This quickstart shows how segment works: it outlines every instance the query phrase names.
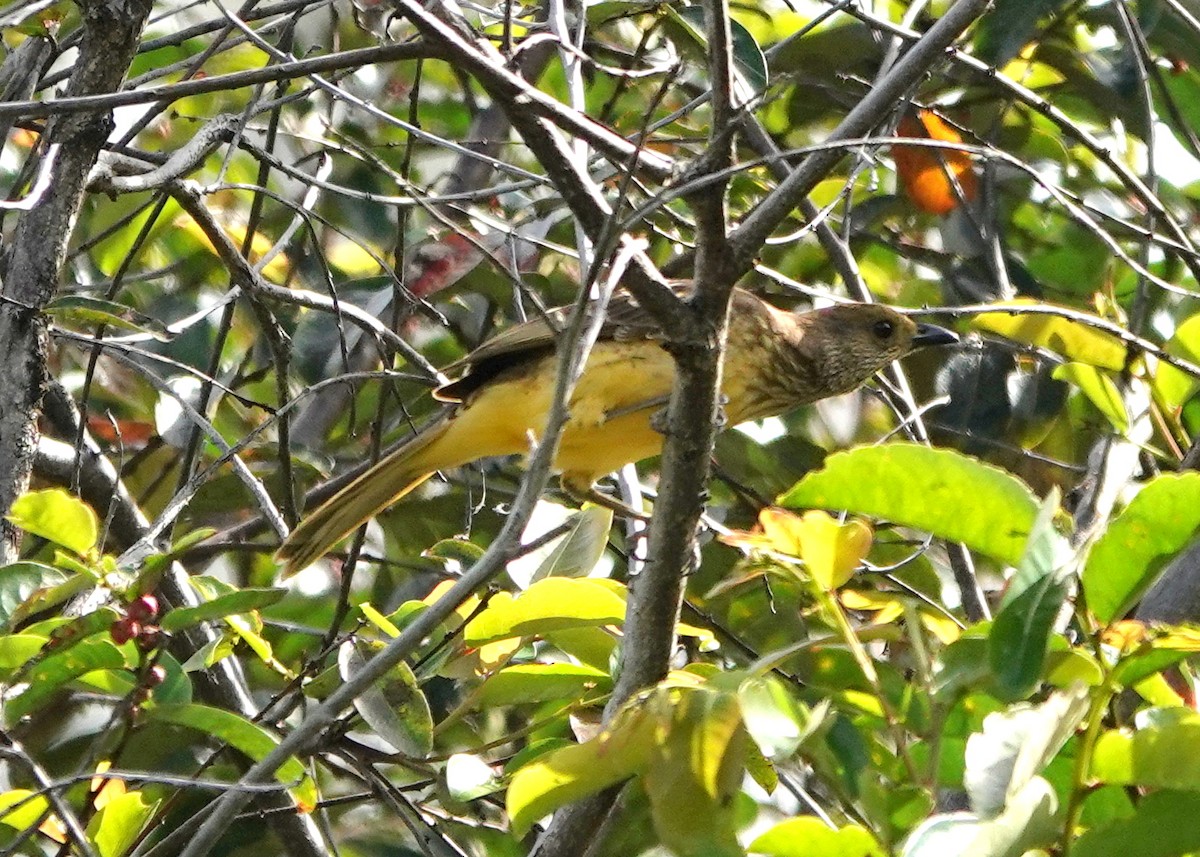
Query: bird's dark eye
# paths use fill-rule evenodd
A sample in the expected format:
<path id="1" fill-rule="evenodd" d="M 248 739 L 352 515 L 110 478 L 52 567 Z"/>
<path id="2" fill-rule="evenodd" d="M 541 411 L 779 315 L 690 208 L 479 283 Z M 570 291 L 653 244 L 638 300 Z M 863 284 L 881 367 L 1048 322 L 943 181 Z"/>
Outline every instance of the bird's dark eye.
<path id="1" fill-rule="evenodd" d="M 894 330 L 894 326 L 892 322 L 887 320 L 881 320 L 874 323 L 872 327 L 872 332 L 878 339 L 883 340 L 890 338 Z"/>

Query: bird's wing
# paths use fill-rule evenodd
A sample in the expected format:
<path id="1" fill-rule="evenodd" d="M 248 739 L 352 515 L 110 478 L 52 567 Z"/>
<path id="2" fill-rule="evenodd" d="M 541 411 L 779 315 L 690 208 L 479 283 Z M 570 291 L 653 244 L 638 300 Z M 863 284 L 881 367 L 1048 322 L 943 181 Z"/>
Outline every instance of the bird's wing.
<path id="1" fill-rule="evenodd" d="M 463 358 L 445 367 L 444 373 L 451 376 L 459 375 L 455 380 L 435 392 L 437 399 L 453 402 L 460 401 L 493 378 L 509 369 L 554 353 L 560 330 L 564 327 L 572 307 L 560 307 L 551 310 L 542 316 L 505 329 L 483 343 Z M 598 340 L 628 341 L 661 338 L 661 328 L 631 295 L 623 292 L 610 299 Z M 686 294 L 691 283 L 672 283 L 672 288 L 679 294 Z"/>

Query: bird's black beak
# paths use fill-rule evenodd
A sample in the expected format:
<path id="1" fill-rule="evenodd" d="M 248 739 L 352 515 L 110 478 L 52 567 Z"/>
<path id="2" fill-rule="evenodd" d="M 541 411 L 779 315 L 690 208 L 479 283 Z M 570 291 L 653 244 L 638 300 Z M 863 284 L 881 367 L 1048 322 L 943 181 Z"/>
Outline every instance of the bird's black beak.
<path id="1" fill-rule="evenodd" d="M 935 325 L 925 324 L 917 324 L 917 331 L 912 340 L 912 347 L 916 348 L 957 343 L 959 339 L 958 335 L 947 329 Z"/>

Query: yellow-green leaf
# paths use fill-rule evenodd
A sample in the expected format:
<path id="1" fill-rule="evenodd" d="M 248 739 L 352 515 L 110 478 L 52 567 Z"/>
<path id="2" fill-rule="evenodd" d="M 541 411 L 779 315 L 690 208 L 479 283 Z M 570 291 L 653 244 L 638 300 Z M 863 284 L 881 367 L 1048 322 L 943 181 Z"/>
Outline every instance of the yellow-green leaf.
<path id="1" fill-rule="evenodd" d="M 656 706 L 636 704 L 625 709 L 616 719 L 612 728 L 591 741 L 554 750 L 539 756 L 517 770 L 507 791 L 506 804 L 514 834 L 524 836 L 536 821 L 560 807 L 645 771 L 649 765 L 655 740 Z"/>
<path id="2" fill-rule="evenodd" d="M 1090 771 L 1092 778 L 1105 783 L 1185 790 L 1200 790 L 1200 723 L 1192 717 L 1178 722 L 1151 725 L 1132 734 L 1115 730 L 1104 733 L 1097 742 Z"/>
<path id="3" fill-rule="evenodd" d="M 97 517 L 91 508 L 62 488 L 26 492 L 12 504 L 8 520 L 21 529 L 68 548 L 79 554 L 84 554 L 96 545 L 99 529 Z"/>
<path id="4" fill-rule="evenodd" d="M 0 793 L 0 823 L 20 831 L 35 825 L 48 809 L 49 805 L 45 797 L 26 789 L 14 789 Z"/>
<path id="5" fill-rule="evenodd" d="M 860 520 L 853 519 L 843 524 L 823 511 L 815 510 L 804 513 L 799 524 L 800 554 L 818 586 L 826 590 L 836 590 L 849 580 L 869 551 L 872 543 L 872 527 Z"/>
<path id="6" fill-rule="evenodd" d="M 997 311 L 980 314 L 971 323 L 980 330 L 997 334 L 1014 341 L 1051 350 L 1073 361 L 1111 370 L 1122 370 L 1126 361 L 1126 348 L 1117 337 L 1084 323 L 1056 315 L 1042 314 L 1016 314 L 1005 312 L 1006 307 L 1018 310 L 1032 306 L 1047 307 L 1047 303 L 1026 299 L 1021 299 L 994 304 Z M 1076 310 L 1069 310 L 1075 317 L 1081 314 Z"/>
<path id="7" fill-rule="evenodd" d="M 466 626 L 463 639 L 471 647 L 493 641 L 563 629 L 623 623 L 625 616 L 624 588 L 610 581 L 551 577 L 536 582 L 514 598 L 495 597 L 481 613 Z"/>
<path id="8" fill-rule="evenodd" d="M 960 543 L 1013 565 L 1020 559 L 1037 511 L 1037 500 L 1027 485 L 1011 474 L 959 452 L 908 443 L 897 443 L 856 448 L 829 456 L 821 470 L 809 474 L 779 499 L 782 506 L 842 510 L 882 518 Z"/>
<path id="9" fill-rule="evenodd" d="M 832 829 L 824 822 L 812 816 L 803 816 L 782 822 L 769 829 L 750 843 L 749 851 L 769 857 L 883 857 L 883 850 L 867 830 L 857 825 L 851 825 L 838 829 Z"/>
<path id="10" fill-rule="evenodd" d="M 158 801 L 148 803 L 141 791 L 132 791 L 110 798 L 92 819 L 87 828 L 88 837 L 95 845 L 99 857 L 121 857 L 133 846 L 141 832 L 156 810 Z"/>
<path id="11" fill-rule="evenodd" d="M 1082 575 L 1082 583 L 1087 605 L 1100 621 L 1106 624 L 1120 617 L 1145 591 L 1160 570 L 1163 559 L 1181 550 L 1190 542 L 1200 525 L 1200 473 L 1162 474 L 1146 485 L 1121 513 L 1116 517 L 1091 550 Z"/>
<path id="12" fill-rule="evenodd" d="M 702 689 L 689 689 L 672 693 L 672 703 L 659 721 L 662 737 L 655 745 L 652 763 L 644 777 L 643 784 L 650 802 L 654 827 L 664 845 L 680 857 L 719 857 L 743 854 L 736 841 L 735 797 L 744 776 L 748 736 L 742 724 L 739 704 L 735 695 Z"/>
<path id="13" fill-rule="evenodd" d="M 593 667 L 567 663 L 519 664 L 499 670 L 488 679 L 480 690 L 479 704 L 481 708 L 590 697 L 594 698 L 611 691 L 612 681 L 607 672 Z"/>
<path id="14" fill-rule="evenodd" d="M 1083 363 L 1072 362 L 1056 367 L 1051 374 L 1055 379 L 1067 381 L 1077 386 L 1106 418 L 1119 433 L 1123 434 L 1128 431 L 1130 420 L 1118 387 L 1109 373 Z"/>
<path id="15" fill-rule="evenodd" d="M 1176 368 L 1165 363 L 1160 363 L 1155 374 L 1154 383 L 1155 390 L 1168 407 L 1178 407 L 1187 401 L 1196 391 L 1200 381 Z M 1164 347 L 1170 355 L 1183 358 L 1193 363 L 1200 362 L 1200 313 L 1188 318 L 1177 327 L 1174 334 Z"/>

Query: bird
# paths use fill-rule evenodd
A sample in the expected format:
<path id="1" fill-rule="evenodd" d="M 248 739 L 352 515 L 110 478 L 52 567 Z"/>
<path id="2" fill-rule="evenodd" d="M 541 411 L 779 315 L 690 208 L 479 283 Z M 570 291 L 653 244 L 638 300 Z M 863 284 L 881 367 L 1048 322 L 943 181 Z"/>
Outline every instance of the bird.
<path id="1" fill-rule="evenodd" d="M 454 380 L 433 393 L 446 406 L 437 417 L 302 519 L 276 552 L 286 576 L 310 565 L 350 533 L 436 473 L 481 459 L 529 452 L 532 440 L 542 433 L 555 389 L 557 334 L 570 308 L 561 308 L 502 331 L 444 370 Z M 855 390 L 881 369 L 919 347 L 955 343 L 959 337 L 945 328 L 916 322 L 886 305 L 851 302 L 808 311 L 784 311 L 740 286 L 733 291 L 721 387 L 725 426 L 780 415 L 802 405 Z M 674 384 L 675 367 L 662 330 L 632 296 L 620 293 L 610 301 L 600 333 L 572 394 L 554 462 L 567 492 L 595 499 L 594 482 L 625 465 L 659 454 L 664 442 L 658 419 Z M 687 285 L 674 286 L 686 295 Z"/>

